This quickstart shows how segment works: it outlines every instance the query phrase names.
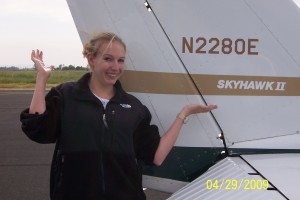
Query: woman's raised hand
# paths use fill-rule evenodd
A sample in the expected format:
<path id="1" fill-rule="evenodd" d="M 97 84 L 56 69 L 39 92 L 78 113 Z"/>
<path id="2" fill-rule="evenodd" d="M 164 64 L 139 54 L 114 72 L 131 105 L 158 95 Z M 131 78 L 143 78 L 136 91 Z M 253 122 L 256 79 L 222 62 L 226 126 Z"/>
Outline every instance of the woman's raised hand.
<path id="1" fill-rule="evenodd" d="M 181 112 L 186 116 L 193 114 L 200 113 L 205 113 L 215 109 L 217 109 L 217 105 L 208 105 L 194 104 L 190 104 L 188 105 L 187 105 L 183 108 Z"/>
<path id="2" fill-rule="evenodd" d="M 31 56 L 31 60 L 34 62 L 36 70 L 37 70 L 39 76 L 41 76 L 47 79 L 50 77 L 51 73 L 51 72 L 54 68 L 54 67 L 52 64 L 50 67 L 46 67 L 43 61 L 43 52 L 37 49 L 36 51 L 32 50 Z"/>

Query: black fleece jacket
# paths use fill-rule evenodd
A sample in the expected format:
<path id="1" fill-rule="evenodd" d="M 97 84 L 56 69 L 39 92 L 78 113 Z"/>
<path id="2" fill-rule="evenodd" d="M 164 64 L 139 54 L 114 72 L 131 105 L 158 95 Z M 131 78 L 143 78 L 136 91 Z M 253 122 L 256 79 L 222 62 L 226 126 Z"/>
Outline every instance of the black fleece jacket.
<path id="1" fill-rule="evenodd" d="M 46 96 L 46 111 L 42 114 L 29 114 L 27 109 L 22 112 L 20 117 L 22 124 L 22 130 L 30 139 L 39 143 L 56 143 L 51 169 L 50 186 L 50 196 L 52 200 L 73 200 L 128 199 L 132 200 L 146 199 L 142 188 L 142 175 L 136 160 L 140 159 L 148 164 L 152 164 L 160 139 L 157 126 L 150 125 L 151 115 L 147 108 L 135 97 L 123 91 L 119 82 L 115 84 L 116 95 L 110 100 L 105 109 L 102 104 L 90 91 L 88 85 L 90 74 L 86 73 L 79 81 L 64 83 L 56 87 L 52 88 Z"/>

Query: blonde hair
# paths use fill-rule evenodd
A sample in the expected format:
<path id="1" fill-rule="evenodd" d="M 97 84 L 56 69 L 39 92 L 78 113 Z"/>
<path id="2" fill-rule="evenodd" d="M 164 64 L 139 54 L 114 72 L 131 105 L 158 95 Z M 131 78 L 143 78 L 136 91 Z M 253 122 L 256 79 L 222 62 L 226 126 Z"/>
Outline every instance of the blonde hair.
<path id="1" fill-rule="evenodd" d="M 102 32 L 95 35 L 94 36 L 89 42 L 84 45 L 83 50 L 83 55 L 86 59 L 87 55 L 91 54 L 94 56 L 96 56 L 98 52 L 98 49 L 105 43 L 113 43 L 111 42 L 115 41 L 119 42 L 124 48 L 126 52 L 126 46 L 125 44 L 120 37 L 115 34 L 111 32 Z"/>

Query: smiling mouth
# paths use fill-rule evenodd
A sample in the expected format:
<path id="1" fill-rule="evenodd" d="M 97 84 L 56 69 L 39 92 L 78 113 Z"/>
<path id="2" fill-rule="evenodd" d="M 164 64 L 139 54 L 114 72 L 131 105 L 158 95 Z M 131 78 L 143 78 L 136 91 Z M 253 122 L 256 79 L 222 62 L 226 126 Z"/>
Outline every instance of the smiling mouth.
<path id="1" fill-rule="evenodd" d="M 119 74 L 117 73 L 107 73 L 108 76 L 112 78 L 114 78 L 118 77 Z"/>

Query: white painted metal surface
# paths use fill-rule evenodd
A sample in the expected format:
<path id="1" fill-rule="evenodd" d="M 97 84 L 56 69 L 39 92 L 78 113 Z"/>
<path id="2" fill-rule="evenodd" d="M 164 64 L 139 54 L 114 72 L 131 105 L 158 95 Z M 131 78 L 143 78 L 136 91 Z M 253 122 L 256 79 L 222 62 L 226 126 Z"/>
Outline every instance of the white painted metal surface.
<path id="1" fill-rule="evenodd" d="M 203 74 L 226 75 L 235 76 L 228 79 L 221 78 L 228 83 L 227 87 L 233 87 L 237 81 L 243 79 L 239 76 L 246 76 L 254 82 L 258 77 L 273 77 L 275 82 L 281 77 L 300 77 L 300 53 L 299 49 L 300 39 L 300 10 L 293 0 L 244 0 L 229 0 L 225 1 L 215 0 L 192 0 L 188 1 L 174 0 L 149 0 L 151 7 L 190 74 Z M 279 93 L 269 96 L 263 96 L 251 95 L 241 96 L 237 93 L 244 91 L 256 91 L 255 86 L 241 89 L 222 89 L 222 91 L 234 91 L 238 94 L 233 96 L 204 95 L 207 102 L 219 104 L 219 109 L 214 113 L 223 130 L 228 144 L 236 143 L 266 138 L 299 133 L 300 129 L 299 120 L 300 116 L 299 95 L 291 96 L 277 96 Z M 250 38 L 258 40 L 253 45 L 253 50 L 258 55 L 248 55 L 247 48 L 243 54 L 237 54 L 234 49 L 235 44 L 240 45 L 243 40 L 246 46 Z M 191 37 L 194 45 L 192 53 L 188 52 L 187 47 L 183 53 L 182 37 L 186 37 L 188 41 Z M 223 48 L 222 42 L 230 41 L 232 42 L 230 54 L 229 49 Z M 216 45 L 215 54 L 208 53 Z M 285 87 L 294 88 L 293 83 L 288 83 Z M 196 53 L 197 49 L 205 53 Z M 285 148 L 289 148 L 289 144 L 285 144 Z M 261 148 L 270 148 L 263 145 Z M 265 88 L 258 91 L 264 91 Z"/>
<path id="2" fill-rule="evenodd" d="M 170 179 L 163 178 L 144 175 L 143 176 L 143 187 L 148 188 L 169 193 L 173 193 L 177 191 L 182 188 L 188 184 L 189 184 L 188 182 L 178 181 Z"/>
<path id="3" fill-rule="evenodd" d="M 254 173 L 253 169 L 248 166 L 243 160 L 237 157 L 238 158 L 227 158 L 221 161 L 212 167 L 205 173 L 195 180 L 183 188 L 172 195 L 168 200 L 231 200 L 236 199 L 243 200 L 267 200 L 265 199 L 279 200 L 286 199 L 279 192 L 271 190 L 264 190 L 262 186 L 259 184 L 266 180 L 260 176 L 256 175 L 249 175 L 249 173 Z M 251 186 L 246 183 L 250 182 Z"/>
<path id="4" fill-rule="evenodd" d="M 237 142 L 233 144 L 229 144 L 231 147 L 231 149 L 246 148 L 259 149 L 263 146 L 265 147 L 264 149 L 268 148 L 279 149 L 299 149 L 300 133 L 299 135 L 299 132 L 294 134 L 289 135 L 285 135 L 276 137 L 269 138 L 257 140 L 247 141 L 241 142 Z"/>
<path id="5" fill-rule="evenodd" d="M 263 154 L 261 155 L 243 155 L 242 157 L 249 163 L 257 170 L 276 187 L 288 198 L 292 200 L 296 200 L 300 198 L 299 188 L 300 182 L 300 154 Z"/>

